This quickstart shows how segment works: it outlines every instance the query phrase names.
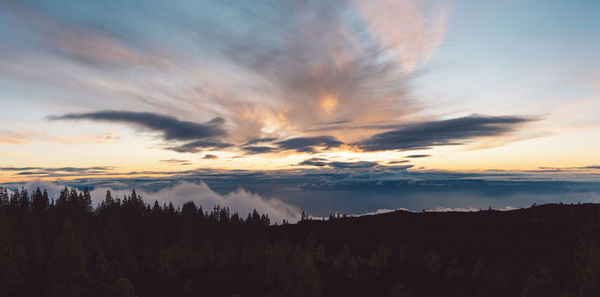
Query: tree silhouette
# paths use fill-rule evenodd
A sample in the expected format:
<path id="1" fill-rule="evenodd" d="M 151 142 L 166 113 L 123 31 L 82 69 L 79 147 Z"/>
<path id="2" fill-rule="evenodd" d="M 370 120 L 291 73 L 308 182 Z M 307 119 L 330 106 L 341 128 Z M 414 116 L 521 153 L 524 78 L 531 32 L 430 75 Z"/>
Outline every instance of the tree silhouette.
<path id="1" fill-rule="evenodd" d="M 432 253 L 427 254 L 424 259 L 425 265 L 426 266 L 428 271 L 433 274 L 436 275 L 438 274 L 442 267 L 442 266 L 439 255 L 436 253 L 432 252 Z"/>
<path id="2" fill-rule="evenodd" d="M 317 297 L 321 296 L 321 289 L 320 274 L 311 256 L 310 255 L 306 255 L 303 260 L 300 264 L 298 271 L 298 282 L 294 296 L 301 297 Z"/>
<path id="3" fill-rule="evenodd" d="M 526 281 L 525 287 L 521 295 L 523 297 L 558 297 L 558 289 L 557 285 L 554 281 L 552 275 L 550 271 L 547 267 L 543 267 L 540 272 L 535 275 L 530 276 Z"/>
<path id="4" fill-rule="evenodd" d="M 7 220 L 4 216 L 0 214 L 0 280 L 1 282 L 5 282 L 13 279 L 17 277 L 18 273 L 15 251 L 13 244 L 12 235 L 12 230 L 11 230 Z"/>
<path id="5" fill-rule="evenodd" d="M 600 224 L 589 224 L 581 228 L 579 235 L 579 243 L 576 250 L 574 258 L 575 264 L 577 271 L 577 276 L 580 287 L 579 297 L 583 297 L 600 296 Z"/>
<path id="6" fill-rule="evenodd" d="M 522 209 L 512 213 L 483 211 L 466 215 L 457 213 L 391 214 L 358 218 L 335 215 L 333 221 L 309 220 L 305 213 L 303 223 L 274 226 L 267 215 L 255 210 L 242 216 L 225 206 L 211 205 L 208 211 L 190 201 L 180 206 L 167 201 L 146 203 L 136 191 L 118 198 L 108 190 L 99 205 L 92 206 L 92 193 L 87 189 L 64 188 L 57 197 L 49 197 L 45 190 L 0 187 L 0 296 L 131 296 L 154 297 L 177 296 L 228 296 L 239 294 L 245 297 L 272 296 L 409 296 L 409 288 L 413 296 L 559 296 L 563 297 L 598 296 L 600 277 L 600 226 L 595 224 L 600 208 L 588 205 L 561 205 L 558 211 L 552 209 L 549 216 L 545 206 L 537 206 L 534 210 Z M 557 272 L 555 277 L 543 268 L 526 279 L 521 272 L 545 265 Z M 471 259 L 475 251 L 481 255 L 472 267 L 463 266 L 463 259 Z M 568 242 L 582 225 L 578 242 Z M 441 255 L 452 259 L 444 268 Z M 445 222 L 437 221 L 439 216 L 449 217 Z M 496 247 L 480 250 L 481 244 Z M 534 211 L 538 219 L 534 224 L 531 220 Z M 440 230 L 441 223 L 450 225 Z M 174 201 L 182 201 L 181 197 L 173 197 Z M 424 251 L 437 251 L 425 255 Z"/>

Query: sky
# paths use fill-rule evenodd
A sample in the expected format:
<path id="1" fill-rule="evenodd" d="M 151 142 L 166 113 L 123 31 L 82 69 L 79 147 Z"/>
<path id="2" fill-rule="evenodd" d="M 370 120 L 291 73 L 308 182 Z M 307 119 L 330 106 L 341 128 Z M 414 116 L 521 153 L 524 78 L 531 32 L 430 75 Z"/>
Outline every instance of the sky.
<path id="1" fill-rule="evenodd" d="M 0 124 L 0 183 L 13 187 L 21 185 L 72 186 L 119 190 L 138 187 L 152 198 L 199 191 L 248 208 L 243 199 L 265 203 L 282 218 L 303 209 L 318 216 L 337 211 L 359 214 L 388 209 L 476 209 L 492 205 L 498 208 L 523 207 L 535 202 L 590 202 L 600 197 L 600 45 L 600 1 L 583 1 L 354 0 L 254 1 L 213 0 L 201 1 L 4 1 L 0 1 Z"/>

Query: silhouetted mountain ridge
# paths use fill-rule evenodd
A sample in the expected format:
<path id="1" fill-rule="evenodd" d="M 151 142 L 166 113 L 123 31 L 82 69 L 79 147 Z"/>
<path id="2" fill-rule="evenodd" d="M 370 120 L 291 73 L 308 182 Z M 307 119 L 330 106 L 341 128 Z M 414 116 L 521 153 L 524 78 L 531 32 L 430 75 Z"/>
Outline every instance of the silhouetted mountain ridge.
<path id="1" fill-rule="evenodd" d="M 64 188 L 57 199 L 50 199 L 47 192 L 37 189 L 30 194 L 23 188 L 10 193 L 0 186 L 0 296 L 109 296 L 116 297 L 217 296 L 221 297 L 278 296 L 307 297 L 332 296 L 460 296 L 585 297 L 600 296 L 600 204 L 546 205 L 510 211 L 446 212 L 430 212 L 416 213 L 403 211 L 359 217 L 330 216 L 330 220 L 304 220 L 296 224 L 272 225 L 268 215 L 255 211 L 244 217 L 218 205 L 207 211 L 190 201 L 177 208 L 172 204 L 147 203 L 134 191 L 122 198 L 114 198 L 108 190 L 105 198 L 97 207 L 93 207 L 90 191 Z"/>
<path id="2" fill-rule="evenodd" d="M 438 255 L 442 266 L 446 266 L 453 259 L 458 259 L 462 266 L 468 269 L 474 266 L 479 258 L 483 259 L 487 267 L 492 271 L 501 271 L 507 278 L 508 291 L 518 295 L 526 279 L 544 267 L 549 268 L 555 280 L 560 283 L 576 282 L 573 257 L 579 238 L 580 229 L 585 225 L 597 223 L 600 216 L 600 204 L 585 203 L 587 204 L 548 204 L 506 211 L 486 210 L 471 212 L 412 212 L 401 210 L 380 214 L 341 218 L 327 221 L 317 220 L 304 220 L 295 225 L 288 225 L 272 227 L 272 233 L 276 237 L 292 236 L 292 241 L 300 240 L 310 234 L 329 251 L 339 251 L 343 245 L 347 246 L 353 254 L 367 256 L 374 248 L 374 242 L 389 245 L 394 251 L 405 247 L 408 260 L 409 272 L 423 271 L 423 260 L 427 254 L 434 253 Z"/>

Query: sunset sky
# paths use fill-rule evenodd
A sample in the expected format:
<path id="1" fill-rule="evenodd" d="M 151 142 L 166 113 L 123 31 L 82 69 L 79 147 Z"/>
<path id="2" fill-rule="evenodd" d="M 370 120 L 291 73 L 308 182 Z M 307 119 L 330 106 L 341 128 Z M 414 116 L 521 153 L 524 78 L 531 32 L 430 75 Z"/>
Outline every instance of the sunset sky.
<path id="1" fill-rule="evenodd" d="M 575 200 L 590 201 L 599 197 L 600 163 L 600 1 L 466 1 L 361 0 L 303 1 L 5 1 L 0 2 L 0 164 L 0 183 L 51 182 L 76 185 L 93 180 L 130 181 L 142 178 L 146 182 L 193 178 L 218 188 L 206 175 L 243 180 L 222 189 L 225 193 L 235 186 L 319 212 L 320 208 L 282 190 L 334 180 L 331 176 L 367 176 L 375 182 L 412 179 L 463 180 L 467 174 L 478 180 L 510 180 L 524 183 L 545 180 L 586 183 Z M 447 203 L 388 202 L 352 207 L 342 203 L 323 206 L 326 210 L 369 211 L 386 208 L 413 207 L 478 207 L 491 203 L 457 200 Z M 245 186 L 253 173 L 266 176 L 262 187 Z M 523 205 L 536 199 L 519 199 L 495 203 L 498 207 Z M 271 180 L 286 180 L 285 185 L 267 187 Z"/>

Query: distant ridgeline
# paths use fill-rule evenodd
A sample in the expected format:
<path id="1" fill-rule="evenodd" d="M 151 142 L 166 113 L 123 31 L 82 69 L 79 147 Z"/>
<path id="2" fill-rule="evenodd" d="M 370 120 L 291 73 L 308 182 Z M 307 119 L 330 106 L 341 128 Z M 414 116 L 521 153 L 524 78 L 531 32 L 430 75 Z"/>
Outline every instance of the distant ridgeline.
<path id="1" fill-rule="evenodd" d="M 216 206 L 208 212 L 190 202 L 177 209 L 172 205 L 147 204 L 134 192 L 123 199 L 114 199 L 108 191 L 105 200 L 93 209 L 89 192 L 65 188 L 56 200 L 50 201 L 46 193 L 38 190 L 30 194 L 22 189 L 10 194 L 0 186 L 0 296 L 312 296 L 526 296 L 563 297 L 600 296 L 600 206 L 595 204 L 567 205 L 546 205 L 511 211 L 496 211 L 429 213 L 396 212 L 372 216 L 339 218 L 332 215 L 328 221 L 306 219 L 296 224 L 271 225 L 268 216 L 255 211 L 244 218 L 225 207 Z"/>

